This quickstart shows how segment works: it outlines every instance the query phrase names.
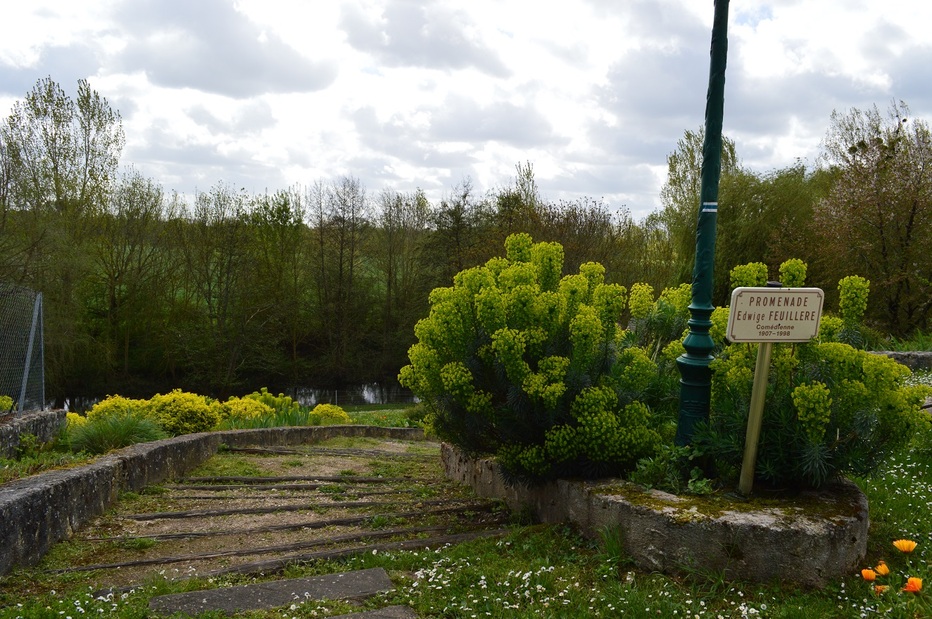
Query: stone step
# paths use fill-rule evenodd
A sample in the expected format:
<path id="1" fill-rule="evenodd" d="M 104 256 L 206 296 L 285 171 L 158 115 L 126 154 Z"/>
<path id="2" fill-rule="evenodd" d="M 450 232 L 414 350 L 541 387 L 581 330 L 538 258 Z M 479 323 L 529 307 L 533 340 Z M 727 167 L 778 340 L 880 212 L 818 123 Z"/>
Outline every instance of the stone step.
<path id="1" fill-rule="evenodd" d="M 230 614 L 244 611 L 269 609 L 301 602 L 308 600 L 359 599 L 392 590 L 393 586 L 386 572 L 381 567 L 314 577 L 273 581 L 247 585 L 158 596 L 150 599 L 149 608 L 154 614 L 165 615 L 177 614 L 194 615 L 210 611 L 220 611 Z M 414 615 L 359 615 L 365 617 L 405 618 Z"/>
<path id="2" fill-rule="evenodd" d="M 417 619 L 418 615 L 411 609 L 405 606 L 392 606 L 379 609 L 359 612 L 332 617 L 329 619 Z"/>

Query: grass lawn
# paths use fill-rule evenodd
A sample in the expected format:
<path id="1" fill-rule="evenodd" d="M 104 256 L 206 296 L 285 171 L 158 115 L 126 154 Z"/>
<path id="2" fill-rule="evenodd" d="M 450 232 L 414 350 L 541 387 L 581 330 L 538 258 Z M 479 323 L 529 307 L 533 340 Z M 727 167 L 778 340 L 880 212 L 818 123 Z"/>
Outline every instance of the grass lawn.
<path id="1" fill-rule="evenodd" d="M 385 427 L 416 427 L 416 423 L 409 418 L 408 413 L 413 404 L 379 404 L 375 405 L 360 405 L 343 407 L 355 424 Z"/>

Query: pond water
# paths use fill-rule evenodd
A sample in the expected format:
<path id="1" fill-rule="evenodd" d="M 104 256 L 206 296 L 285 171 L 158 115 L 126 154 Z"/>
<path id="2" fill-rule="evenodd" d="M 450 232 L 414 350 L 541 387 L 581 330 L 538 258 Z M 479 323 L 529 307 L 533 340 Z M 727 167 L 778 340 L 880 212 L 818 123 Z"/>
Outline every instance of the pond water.
<path id="1" fill-rule="evenodd" d="M 396 385 L 385 385 L 378 383 L 368 383 L 341 389 L 327 389 L 311 387 L 299 387 L 286 393 L 303 405 L 310 406 L 322 403 L 328 403 L 340 406 L 374 404 L 415 403 L 415 398 L 411 391 Z"/>

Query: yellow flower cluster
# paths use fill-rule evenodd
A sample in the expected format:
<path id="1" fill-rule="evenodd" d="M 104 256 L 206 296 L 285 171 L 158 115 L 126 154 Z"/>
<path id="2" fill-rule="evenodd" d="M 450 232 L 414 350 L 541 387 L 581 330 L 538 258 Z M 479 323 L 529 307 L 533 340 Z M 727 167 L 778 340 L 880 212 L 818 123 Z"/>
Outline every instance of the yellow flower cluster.
<path id="1" fill-rule="evenodd" d="M 651 312 L 654 303 L 653 288 L 650 284 L 644 283 L 636 283 L 631 286 L 629 298 L 629 307 L 632 318 L 637 319 L 642 319 L 647 317 Z"/>
<path id="2" fill-rule="evenodd" d="M 799 421 L 810 440 L 814 443 L 820 443 L 824 437 L 826 426 L 830 420 L 832 401 L 829 390 L 824 383 L 816 382 L 810 384 L 797 386 L 792 393 L 792 400 L 797 412 L 797 416 Z"/>
<path id="3" fill-rule="evenodd" d="M 348 414 L 339 406 L 331 404 L 318 404 L 311 412 L 311 417 L 321 425 L 333 425 L 348 424 L 352 423 Z"/>
<path id="4" fill-rule="evenodd" d="M 273 414 L 273 409 L 269 406 L 260 401 L 250 398 L 241 398 L 231 397 L 225 402 L 216 401 L 210 404 L 220 421 L 230 420 L 239 421 L 247 421 L 269 416 Z"/>

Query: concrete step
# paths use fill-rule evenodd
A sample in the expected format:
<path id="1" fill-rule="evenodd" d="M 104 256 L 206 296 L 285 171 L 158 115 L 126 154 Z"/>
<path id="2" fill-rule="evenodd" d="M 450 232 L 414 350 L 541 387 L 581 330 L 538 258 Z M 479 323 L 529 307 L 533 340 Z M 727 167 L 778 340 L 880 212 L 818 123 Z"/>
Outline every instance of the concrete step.
<path id="1" fill-rule="evenodd" d="M 210 611 L 220 611 L 230 614 L 244 611 L 269 609 L 299 603 L 309 599 L 319 600 L 338 599 L 342 600 L 366 598 L 378 593 L 392 590 L 393 586 L 386 572 L 381 567 L 314 577 L 272 581 L 255 584 L 158 596 L 150 599 L 149 608 L 153 613 L 166 616 L 178 613 L 193 615 Z M 388 614 L 384 615 L 359 615 L 365 617 L 406 618 L 414 615 Z"/>
<path id="2" fill-rule="evenodd" d="M 418 615 L 411 609 L 405 606 L 391 606 L 385 608 L 348 614 L 332 617 L 329 619 L 417 619 Z"/>

